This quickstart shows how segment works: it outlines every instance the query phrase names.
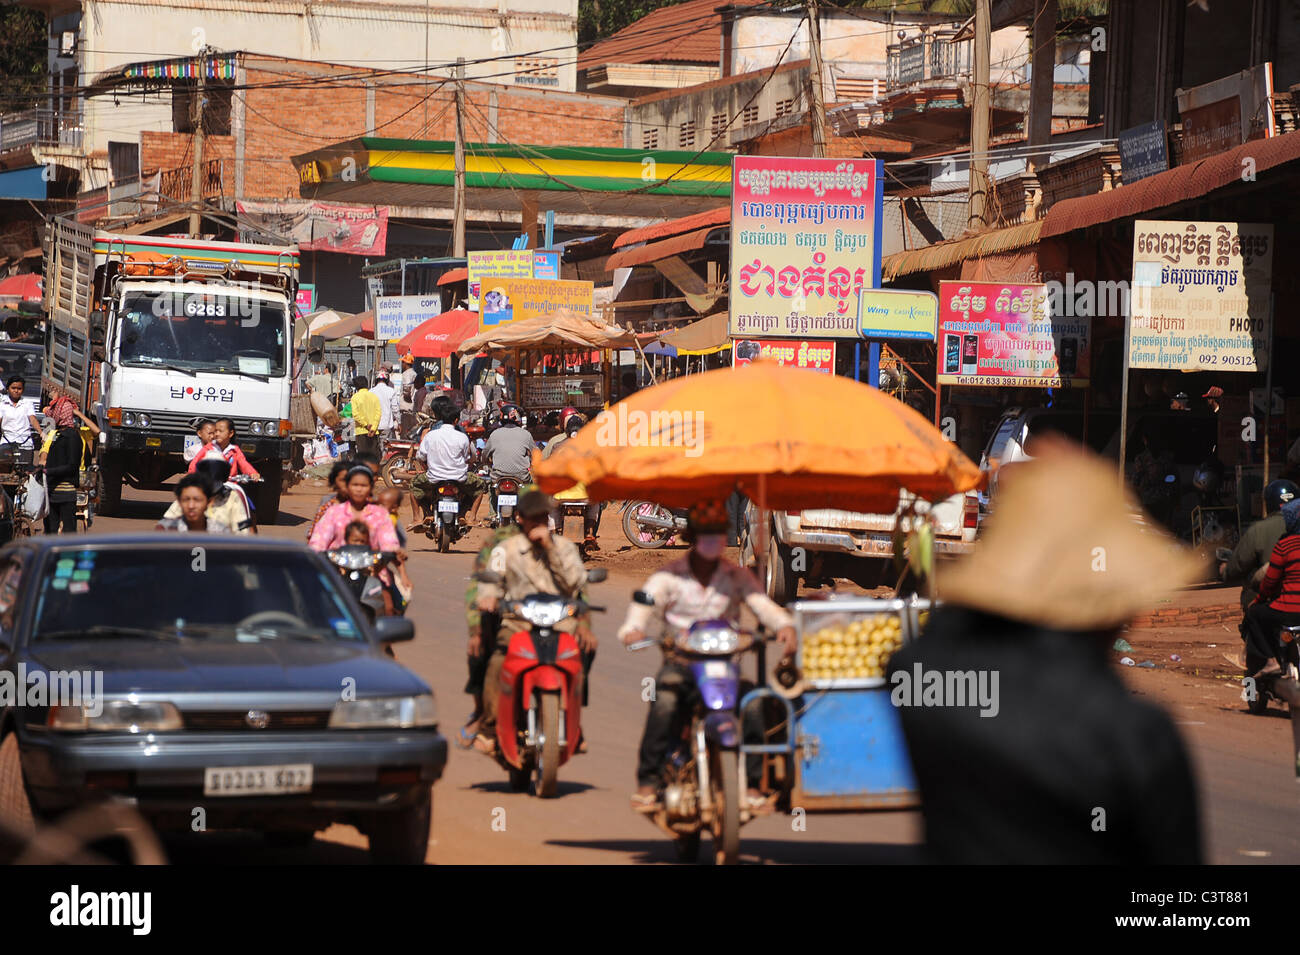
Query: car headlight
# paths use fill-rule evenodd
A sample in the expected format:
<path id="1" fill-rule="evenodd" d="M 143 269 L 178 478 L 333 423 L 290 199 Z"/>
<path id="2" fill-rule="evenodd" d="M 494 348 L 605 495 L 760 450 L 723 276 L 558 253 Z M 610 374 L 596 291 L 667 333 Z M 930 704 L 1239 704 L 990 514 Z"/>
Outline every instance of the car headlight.
<path id="1" fill-rule="evenodd" d="M 147 414 L 142 413 L 137 415 L 136 421 L 139 427 L 144 428 L 149 427 L 151 419 Z"/>
<path id="2" fill-rule="evenodd" d="M 122 413 L 122 424 L 126 427 L 133 427 L 136 423 L 136 415 L 132 412 L 127 411 Z"/>
<path id="3" fill-rule="evenodd" d="M 251 423 L 250 429 L 252 434 L 257 435 L 261 435 L 263 430 L 263 426 L 261 422 L 255 421 Z"/>
<path id="4" fill-rule="evenodd" d="M 179 711 L 170 702 L 141 702 L 129 700 L 103 701 L 102 706 L 88 704 L 50 707 L 46 725 L 53 730 L 143 733 L 179 730 L 184 726 Z"/>
<path id="5" fill-rule="evenodd" d="M 265 435 L 272 436 L 276 435 L 279 429 L 279 425 L 278 422 L 272 421 L 266 421 L 263 427 Z"/>
<path id="6" fill-rule="evenodd" d="M 424 694 L 417 696 L 375 698 L 335 703 L 329 722 L 329 728 L 408 728 L 437 726 L 436 710 L 433 694 Z"/>

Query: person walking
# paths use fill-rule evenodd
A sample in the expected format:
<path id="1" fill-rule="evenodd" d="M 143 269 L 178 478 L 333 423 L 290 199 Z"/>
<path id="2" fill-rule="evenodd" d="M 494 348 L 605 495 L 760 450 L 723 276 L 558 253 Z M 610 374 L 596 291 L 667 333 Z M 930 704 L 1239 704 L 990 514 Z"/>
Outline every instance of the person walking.
<path id="1" fill-rule="evenodd" d="M 356 455 L 370 455 L 379 460 L 381 454 L 380 441 L 380 429 L 382 418 L 382 405 L 379 397 L 369 389 L 367 380 L 362 376 L 357 376 L 353 381 L 355 391 L 351 398 L 352 415 L 355 425 Z"/>

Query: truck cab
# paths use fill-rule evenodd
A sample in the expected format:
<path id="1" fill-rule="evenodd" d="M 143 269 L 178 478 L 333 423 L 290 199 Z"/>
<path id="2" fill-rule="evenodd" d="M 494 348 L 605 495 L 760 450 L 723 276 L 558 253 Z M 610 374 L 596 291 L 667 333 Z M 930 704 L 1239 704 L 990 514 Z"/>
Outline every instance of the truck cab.
<path id="1" fill-rule="evenodd" d="M 51 380 L 81 396 L 103 430 L 99 452 L 100 512 L 111 516 L 119 507 L 123 485 L 152 490 L 163 489 L 165 480 L 188 469 L 184 452 L 197 442 L 194 423 L 200 419 L 232 419 L 236 442 L 264 480 L 251 489 L 259 522 L 273 522 L 279 506 L 283 462 L 289 460 L 293 301 L 296 288 L 298 256 L 295 248 L 142 236 L 78 235 L 74 224 L 56 221 L 47 240 L 47 310 L 50 316 L 47 369 Z"/>

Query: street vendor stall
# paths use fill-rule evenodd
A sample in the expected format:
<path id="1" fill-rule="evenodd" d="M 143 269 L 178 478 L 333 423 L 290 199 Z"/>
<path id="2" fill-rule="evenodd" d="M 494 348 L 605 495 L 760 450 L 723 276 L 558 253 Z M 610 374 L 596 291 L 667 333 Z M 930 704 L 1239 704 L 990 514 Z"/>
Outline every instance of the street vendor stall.
<path id="1" fill-rule="evenodd" d="M 875 389 L 839 376 L 812 373 L 760 359 L 740 368 L 713 370 L 642 390 L 559 446 L 549 458 L 534 462 L 533 473 L 543 490 L 554 491 L 575 481 L 585 484 L 591 499 L 648 498 L 670 506 L 688 506 L 707 499 L 722 499 L 738 488 L 763 508 L 894 510 L 901 488 L 931 500 L 975 489 L 983 482 L 979 469 L 920 414 Z M 793 605 L 799 637 L 797 672 L 783 671 L 771 687 L 760 650 L 758 687 L 740 700 L 739 713 L 752 705 L 784 715 L 776 719 L 766 716 L 766 741 L 740 743 L 735 756 L 760 755 L 766 760 L 763 789 L 782 804 L 816 810 L 898 807 L 915 804 L 916 795 L 897 717 L 883 676 L 890 654 L 918 634 L 929 601 L 915 598 L 882 601 L 830 598 Z M 928 582 L 933 579 L 932 537 L 925 514 L 909 514 L 908 560 Z M 637 432 L 636 421 L 674 421 L 677 427 Z M 833 414 L 808 415 L 807 408 L 835 409 Z"/>
<path id="2" fill-rule="evenodd" d="M 547 317 L 518 320 L 492 328 L 464 341 L 458 350 L 464 356 L 482 352 L 505 351 L 511 353 L 517 374 L 515 400 L 530 418 L 565 407 L 574 407 L 591 417 L 607 404 L 611 390 L 611 364 L 609 350 L 629 347 L 636 341 L 632 334 L 612 325 L 578 316 L 562 309 Z"/>

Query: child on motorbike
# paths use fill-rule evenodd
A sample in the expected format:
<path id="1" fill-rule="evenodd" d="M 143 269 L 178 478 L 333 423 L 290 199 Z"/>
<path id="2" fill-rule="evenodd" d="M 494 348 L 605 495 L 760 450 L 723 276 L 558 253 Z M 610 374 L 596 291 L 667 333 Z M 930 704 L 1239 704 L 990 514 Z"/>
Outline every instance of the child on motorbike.
<path id="1" fill-rule="evenodd" d="M 408 601 L 413 589 L 405 567 L 406 561 L 407 536 L 400 520 L 400 510 L 404 495 L 400 488 L 386 487 L 376 495 L 377 503 L 388 511 L 391 516 L 400 547 L 396 568 L 397 586 L 403 601 Z"/>
<path id="2" fill-rule="evenodd" d="M 233 442 L 236 430 L 234 420 L 227 418 L 220 418 L 214 424 L 212 441 L 201 449 L 189 466 L 190 473 L 194 472 L 197 462 L 210 450 L 214 448 L 222 454 L 230 464 L 232 478 L 242 474 L 256 480 L 261 480 L 261 476 L 247 460 L 239 446 Z"/>
<path id="3" fill-rule="evenodd" d="M 372 549 L 370 530 L 363 521 L 357 520 L 347 525 L 344 532 L 344 538 L 345 546 L 357 546 Z M 390 616 L 395 614 L 393 598 L 388 587 L 384 585 L 382 578 L 377 575 L 375 579 L 378 583 L 378 589 L 383 601 L 383 615 Z M 363 596 L 363 602 L 370 592 L 368 587 Z"/>

